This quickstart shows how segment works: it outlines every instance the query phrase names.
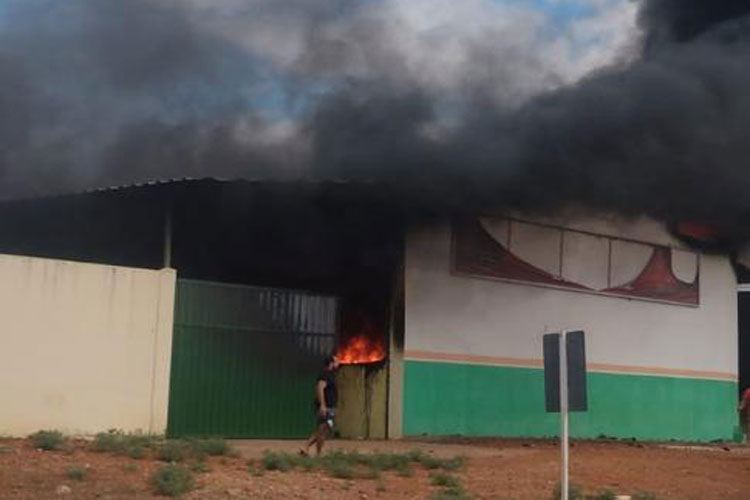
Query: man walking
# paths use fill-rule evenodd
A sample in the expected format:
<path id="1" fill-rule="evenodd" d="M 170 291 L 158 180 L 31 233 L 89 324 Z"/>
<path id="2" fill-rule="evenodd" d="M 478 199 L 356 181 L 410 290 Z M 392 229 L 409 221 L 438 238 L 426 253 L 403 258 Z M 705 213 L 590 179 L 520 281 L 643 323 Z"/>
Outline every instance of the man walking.
<path id="1" fill-rule="evenodd" d="M 339 359 L 335 356 L 329 356 L 324 361 L 324 368 L 317 380 L 316 389 L 315 405 L 317 416 L 317 425 L 316 429 L 307 441 L 306 447 L 300 450 L 300 454 L 307 456 L 312 445 L 315 444 L 317 456 L 321 454 L 327 435 L 331 432 L 334 426 L 336 406 L 337 406 L 338 394 L 336 382 L 335 373 L 339 366 Z"/>

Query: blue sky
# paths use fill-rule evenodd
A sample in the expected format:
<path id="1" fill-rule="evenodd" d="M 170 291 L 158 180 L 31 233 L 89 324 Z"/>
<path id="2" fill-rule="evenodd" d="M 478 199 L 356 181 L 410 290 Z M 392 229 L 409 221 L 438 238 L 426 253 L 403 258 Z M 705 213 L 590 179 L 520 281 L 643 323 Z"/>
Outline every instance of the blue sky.
<path id="1" fill-rule="evenodd" d="M 590 2 L 583 0 L 496 0 L 500 2 L 506 2 L 510 1 L 525 4 L 530 4 L 535 7 L 546 11 L 555 17 L 563 21 L 567 21 L 585 16 L 593 12 Z"/>
<path id="2" fill-rule="evenodd" d="M 528 5 L 545 11 L 564 24 L 573 20 L 590 15 L 593 11 L 591 4 L 591 0 L 494 0 L 500 3 L 513 3 L 523 5 Z M 17 0 L 0 0 L 0 24 L 3 20 L 3 13 L 9 3 Z M 608 0 L 613 3 L 623 0 Z M 269 0 L 272 1 L 284 1 L 282 0 Z"/>

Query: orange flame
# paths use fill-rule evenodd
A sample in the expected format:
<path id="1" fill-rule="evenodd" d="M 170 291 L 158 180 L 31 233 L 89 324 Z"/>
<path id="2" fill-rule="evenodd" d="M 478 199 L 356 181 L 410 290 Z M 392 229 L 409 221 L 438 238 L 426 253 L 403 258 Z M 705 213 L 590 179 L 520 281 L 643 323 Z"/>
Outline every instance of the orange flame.
<path id="1" fill-rule="evenodd" d="M 386 352 L 382 337 L 373 335 L 359 334 L 349 338 L 339 347 L 337 355 L 341 364 L 365 364 L 378 362 L 386 359 Z"/>

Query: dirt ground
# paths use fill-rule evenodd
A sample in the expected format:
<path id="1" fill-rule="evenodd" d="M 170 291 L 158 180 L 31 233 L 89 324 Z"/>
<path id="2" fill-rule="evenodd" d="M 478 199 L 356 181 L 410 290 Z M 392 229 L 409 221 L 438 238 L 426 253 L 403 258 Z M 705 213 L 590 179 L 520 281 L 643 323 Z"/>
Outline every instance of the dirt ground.
<path id="1" fill-rule="evenodd" d="M 610 490 L 618 494 L 651 493 L 661 500 L 750 500 L 750 450 L 734 446 L 687 446 L 606 442 L 576 442 L 571 450 L 571 478 L 588 493 Z M 35 450 L 27 440 L 0 440 L 0 499 L 112 499 L 155 498 L 149 486 L 149 477 L 162 463 L 149 458 L 137 459 L 91 451 L 89 442 L 77 441 L 68 450 L 48 452 Z M 321 472 L 266 472 L 262 475 L 253 475 L 248 471 L 247 460 L 259 460 L 264 450 L 295 451 L 300 443 L 291 441 L 237 441 L 231 443 L 239 453 L 233 457 L 212 457 L 207 460 L 208 472 L 197 473 L 196 488 L 183 498 L 207 500 L 242 498 L 278 500 L 285 499 L 366 500 L 379 499 L 427 499 L 440 488 L 431 485 L 428 471 L 416 467 L 413 477 L 403 477 L 387 472 L 379 479 L 344 480 L 331 478 Z M 434 442 L 414 441 L 368 442 L 333 441 L 329 449 L 392 452 L 402 452 L 416 449 L 441 457 L 466 456 L 466 466 L 456 474 L 474 499 L 511 500 L 547 500 L 557 484 L 559 448 L 551 441 L 499 440 Z M 66 475 L 69 467 L 83 467 L 88 471 L 83 481 L 72 480 Z"/>

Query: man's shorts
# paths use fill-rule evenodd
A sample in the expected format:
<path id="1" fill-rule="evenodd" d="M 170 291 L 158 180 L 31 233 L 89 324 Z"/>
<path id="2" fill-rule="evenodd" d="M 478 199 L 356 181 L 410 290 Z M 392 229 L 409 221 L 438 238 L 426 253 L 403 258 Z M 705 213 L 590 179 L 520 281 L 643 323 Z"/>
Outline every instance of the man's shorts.
<path id="1" fill-rule="evenodd" d="M 328 408 L 325 413 L 325 416 L 321 415 L 319 411 L 317 412 L 318 418 L 318 424 L 323 424 L 323 423 L 327 424 L 329 428 L 333 429 L 335 422 L 335 417 L 336 413 L 335 409 Z"/>

